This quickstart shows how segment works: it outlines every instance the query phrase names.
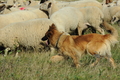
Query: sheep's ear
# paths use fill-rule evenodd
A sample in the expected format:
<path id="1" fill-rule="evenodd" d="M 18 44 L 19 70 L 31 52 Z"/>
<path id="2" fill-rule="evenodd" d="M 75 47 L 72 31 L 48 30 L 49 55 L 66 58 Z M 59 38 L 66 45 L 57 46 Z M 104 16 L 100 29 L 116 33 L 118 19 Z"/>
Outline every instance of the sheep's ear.
<path id="1" fill-rule="evenodd" d="M 51 2 L 48 4 L 48 8 L 50 8 L 52 4 Z"/>
<path id="2" fill-rule="evenodd" d="M 114 17 L 113 20 L 114 22 L 116 19 L 116 17 Z"/>
<path id="3" fill-rule="evenodd" d="M 41 0 L 40 3 L 40 4 L 45 2 L 49 0 Z"/>
<path id="4" fill-rule="evenodd" d="M 6 9 L 9 9 L 9 11 L 11 7 L 12 9 L 13 5 L 8 5 L 7 4 Z"/>

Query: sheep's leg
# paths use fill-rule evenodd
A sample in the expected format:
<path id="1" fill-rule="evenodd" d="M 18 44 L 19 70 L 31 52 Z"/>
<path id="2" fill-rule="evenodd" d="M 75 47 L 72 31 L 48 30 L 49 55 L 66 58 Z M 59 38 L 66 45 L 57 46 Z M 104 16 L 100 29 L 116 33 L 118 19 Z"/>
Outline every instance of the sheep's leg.
<path id="1" fill-rule="evenodd" d="M 99 27 L 95 29 L 100 32 L 100 33 L 104 35 L 105 33 L 103 29 Z"/>
<path id="2" fill-rule="evenodd" d="M 11 48 L 6 48 L 4 51 L 4 56 L 7 56 L 8 52 L 10 49 Z"/>
<path id="3" fill-rule="evenodd" d="M 92 33 L 96 33 L 96 29 L 92 26 L 91 25 Z"/>
<path id="4" fill-rule="evenodd" d="M 80 35 L 84 34 L 83 31 L 84 30 L 87 28 L 83 28 L 79 27 L 77 28 L 78 30 L 78 35 Z"/>
<path id="5" fill-rule="evenodd" d="M 120 21 L 117 22 L 118 26 L 120 26 Z"/>
<path id="6" fill-rule="evenodd" d="M 81 35 L 82 33 L 82 31 L 80 27 L 78 27 L 78 35 Z"/>
<path id="7" fill-rule="evenodd" d="M 19 57 L 18 56 L 18 52 L 15 53 L 15 58 Z"/>
<path id="8" fill-rule="evenodd" d="M 85 34 L 81 32 L 89 27 L 85 24 L 80 24 L 80 22 L 77 28 L 78 30 L 78 35 L 80 35 Z"/>

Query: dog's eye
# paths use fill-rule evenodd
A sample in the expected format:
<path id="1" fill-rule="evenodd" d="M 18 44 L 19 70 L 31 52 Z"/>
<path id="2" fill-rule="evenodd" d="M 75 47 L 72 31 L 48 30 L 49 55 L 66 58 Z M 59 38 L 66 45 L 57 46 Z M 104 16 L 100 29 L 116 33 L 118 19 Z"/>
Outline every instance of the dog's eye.
<path id="1" fill-rule="evenodd" d="M 51 35 L 52 34 L 48 34 L 47 37 L 50 37 Z"/>

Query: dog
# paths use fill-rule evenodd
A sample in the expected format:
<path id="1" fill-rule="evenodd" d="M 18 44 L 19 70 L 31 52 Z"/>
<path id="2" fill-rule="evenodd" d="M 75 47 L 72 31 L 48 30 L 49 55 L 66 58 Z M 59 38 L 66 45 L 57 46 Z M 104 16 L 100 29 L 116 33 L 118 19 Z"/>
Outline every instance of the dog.
<path id="1" fill-rule="evenodd" d="M 87 53 L 93 56 L 95 56 L 96 60 L 96 61 L 91 64 L 90 66 L 94 66 L 100 61 L 101 57 L 103 57 L 109 60 L 113 68 L 116 68 L 116 65 L 113 58 L 112 59 L 111 50 L 111 45 L 113 45 L 117 43 L 118 41 L 117 39 L 118 35 L 117 30 L 109 24 L 108 23 L 104 21 L 103 25 L 105 26 L 106 30 L 110 30 L 108 31 L 112 33 L 110 34 L 103 35 L 94 33 L 79 36 L 77 35 L 67 35 L 63 33 L 65 32 L 59 32 L 54 24 L 53 23 L 50 27 L 49 25 L 49 29 L 45 34 L 45 35 L 42 39 L 43 41 L 48 40 L 49 40 L 50 44 L 54 47 L 58 49 L 61 53 L 63 55 L 68 56 L 72 58 L 74 63 L 77 69 L 80 66 L 79 61 L 79 57 L 80 59 L 82 55 Z"/>

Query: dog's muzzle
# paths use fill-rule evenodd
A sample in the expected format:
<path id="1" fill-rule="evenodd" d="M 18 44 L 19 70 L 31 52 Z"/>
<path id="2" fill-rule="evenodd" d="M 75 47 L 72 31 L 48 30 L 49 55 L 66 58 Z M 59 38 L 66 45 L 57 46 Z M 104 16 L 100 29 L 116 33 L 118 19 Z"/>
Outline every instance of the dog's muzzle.
<path id="1" fill-rule="evenodd" d="M 45 35 L 44 37 L 41 38 L 42 41 L 44 41 L 48 39 Z"/>
<path id="2" fill-rule="evenodd" d="M 47 37 L 45 36 L 40 40 L 45 41 L 47 40 L 46 44 L 49 45 L 50 43 Z"/>

